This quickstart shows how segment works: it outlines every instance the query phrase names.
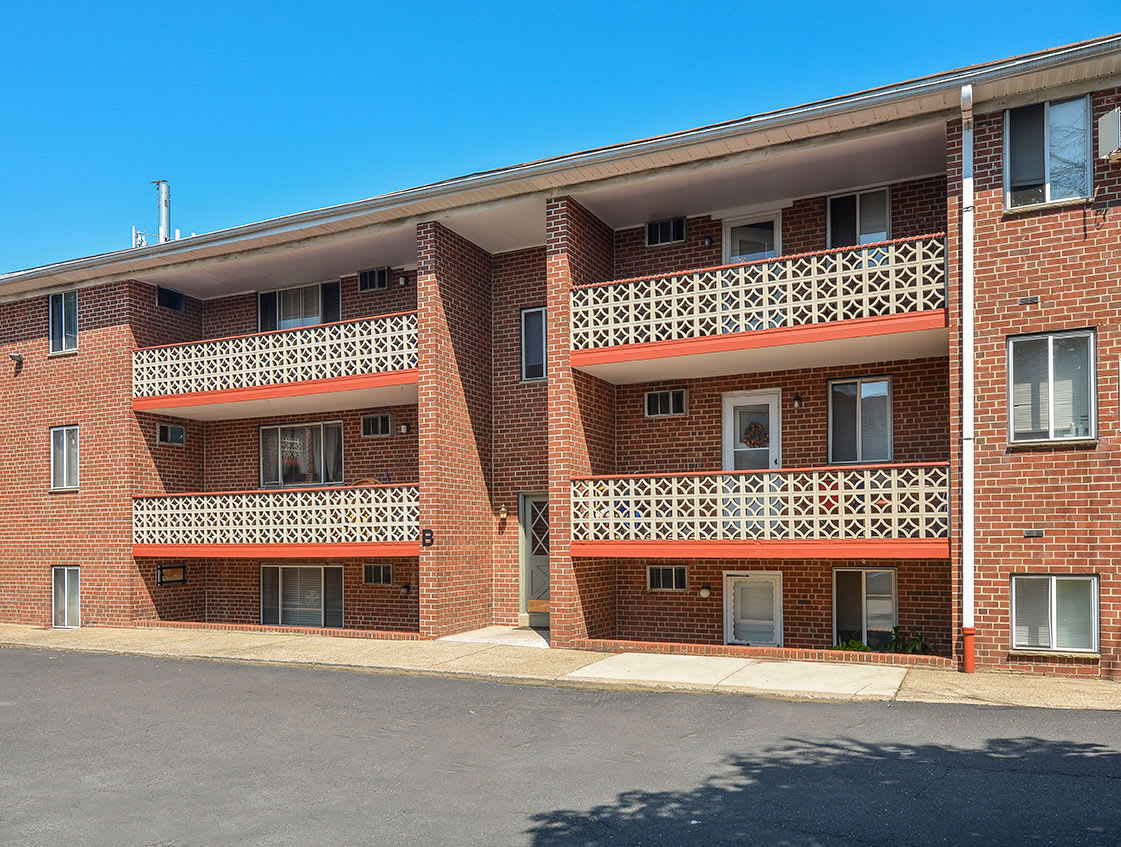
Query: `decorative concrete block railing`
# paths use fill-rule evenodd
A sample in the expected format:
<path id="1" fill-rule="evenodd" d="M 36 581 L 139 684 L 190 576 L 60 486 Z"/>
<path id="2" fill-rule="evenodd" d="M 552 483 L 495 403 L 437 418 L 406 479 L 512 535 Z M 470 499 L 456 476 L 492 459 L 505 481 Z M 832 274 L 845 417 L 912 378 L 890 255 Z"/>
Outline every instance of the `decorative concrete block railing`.
<path id="1" fill-rule="evenodd" d="M 417 360 L 417 315 L 412 312 L 234 337 L 139 349 L 133 353 L 133 397 L 149 397 L 258 387 L 373 374 L 415 368 Z"/>
<path id="2" fill-rule="evenodd" d="M 737 472 L 712 474 L 650 475 L 575 478 L 572 482 L 573 541 L 759 541 L 939 539 L 948 537 L 948 464 L 931 464 L 902 464 Z"/>
<path id="3" fill-rule="evenodd" d="M 676 340 L 886 316 L 945 308 L 945 234 L 938 234 L 757 261 L 749 263 L 580 286 L 572 289 L 572 342 L 574 350 Z"/>
<path id="4" fill-rule="evenodd" d="M 414 542 L 418 537 L 418 486 L 378 486 L 201 493 L 134 497 L 133 504 L 133 543 L 137 545 L 355 544 Z"/>

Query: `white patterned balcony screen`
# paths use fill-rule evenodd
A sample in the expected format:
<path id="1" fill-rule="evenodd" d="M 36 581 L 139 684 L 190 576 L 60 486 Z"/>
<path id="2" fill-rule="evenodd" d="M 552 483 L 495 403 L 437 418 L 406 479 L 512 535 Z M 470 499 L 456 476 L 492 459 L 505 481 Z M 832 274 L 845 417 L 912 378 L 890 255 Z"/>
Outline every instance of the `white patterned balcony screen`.
<path id="1" fill-rule="evenodd" d="M 946 465 L 901 465 L 801 471 L 797 470 L 702 475 L 648 476 L 578 479 L 572 481 L 573 539 L 578 541 L 641 540 L 771 540 L 916 539 L 945 538 L 948 534 L 948 470 Z"/>
<path id="2" fill-rule="evenodd" d="M 760 261 L 739 265 L 572 288 L 572 342 L 574 351 L 619 345 L 667 341 L 923 311 L 945 307 L 945 250 L 943 237 L 937 235 Z"/>
<path id="3" fill-rule="evenodd" d="M 136 398 L 255 387 L 378 373 L 415 368 L 417 361 L 417 317 L 414 312 L 289 330 L 136 350 L 133 355 L 133 391 Z"/>
<path id="4" fill-rule="evenodd" d="M 418 539 L 418 486 L 378 486 L 329 489 L 291 489 L 257 492 L 229 492 L 133 498 L 133 543 L 145 545 L 274 544 L 408 542 Z"/>

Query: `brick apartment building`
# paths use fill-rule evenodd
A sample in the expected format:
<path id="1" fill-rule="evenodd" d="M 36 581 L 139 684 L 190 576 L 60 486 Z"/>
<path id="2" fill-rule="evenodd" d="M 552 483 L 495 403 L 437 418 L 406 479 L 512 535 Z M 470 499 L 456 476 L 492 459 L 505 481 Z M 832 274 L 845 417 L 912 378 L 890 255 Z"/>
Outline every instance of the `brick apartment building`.
<path id="1" fill-rule="evenodd" d="M 1121 668 L 1121 154 L 1114 155 L 1121 91 L 1121 36 L 1113 36 L 707 127 L 478 174 L 350 204 L 0 276 L 0 457 L 0 621 L 44 625 L 226 625 L 357 630 L 374 637 L 430 638 L 492 624 L 549 624 L 554 645 L 912 662 L 1041 673 L 1117 676 Z M 933 658 L 886 653 L 893 628 L 925 638 Z M 875 653 L 824 653 L 835 642 L 868 643 Z"/>

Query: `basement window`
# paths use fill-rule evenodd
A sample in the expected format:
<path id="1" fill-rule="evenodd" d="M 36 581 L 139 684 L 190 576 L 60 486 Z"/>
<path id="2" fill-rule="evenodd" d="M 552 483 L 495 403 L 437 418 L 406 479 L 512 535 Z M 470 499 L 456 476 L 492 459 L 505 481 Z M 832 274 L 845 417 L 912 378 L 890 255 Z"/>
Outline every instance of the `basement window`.
<path id="1" fill-rule="evenodd" d="M 685 389 L 670 390 L 649 392 L 645 393 L 645 416 L 649 418 L 655 417 L 680 416 L 687 414 L 687 394 Z"/>
<path id="2" fill-rule="evenodd" d="M 685 217 L 676 217 L 657 221 L 651 221 L 646 224 L 646 244 L 649 247 L 685 241 Z"/>
<path id="3" fill-rule="evenodd" d="M 1098 648 L 1098 582 L 1095 576 L 1016 575 L 1011 578 L 1012 610 L 1012 648 L 1020 650 L 1050 650 L 1096 652 Z"/>

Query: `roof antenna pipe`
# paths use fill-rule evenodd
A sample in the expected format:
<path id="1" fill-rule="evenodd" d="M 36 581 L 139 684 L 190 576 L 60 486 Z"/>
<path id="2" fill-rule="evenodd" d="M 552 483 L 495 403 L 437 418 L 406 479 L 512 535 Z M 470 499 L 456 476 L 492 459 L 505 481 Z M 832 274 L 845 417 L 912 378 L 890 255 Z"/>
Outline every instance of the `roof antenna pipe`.
<path id="1" fill-rule="evenodd" d="M 166 180 L 151 181 L 158 188 L 158 243 L 163 243 L 171 240 L 170 213 L 170 187 Z"/>

